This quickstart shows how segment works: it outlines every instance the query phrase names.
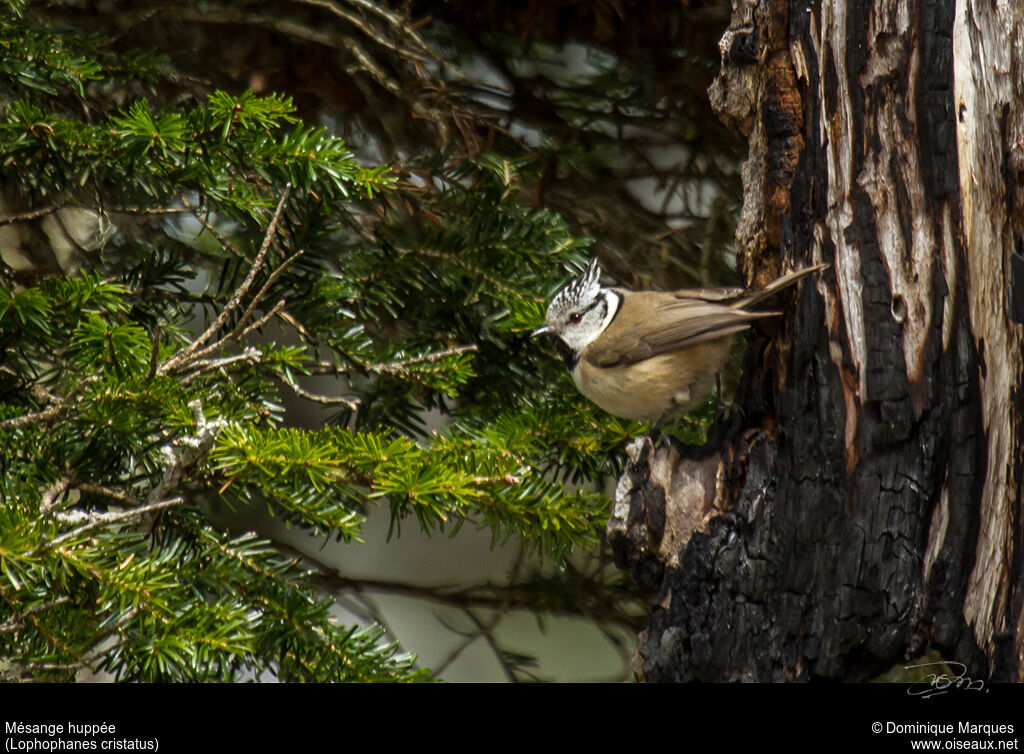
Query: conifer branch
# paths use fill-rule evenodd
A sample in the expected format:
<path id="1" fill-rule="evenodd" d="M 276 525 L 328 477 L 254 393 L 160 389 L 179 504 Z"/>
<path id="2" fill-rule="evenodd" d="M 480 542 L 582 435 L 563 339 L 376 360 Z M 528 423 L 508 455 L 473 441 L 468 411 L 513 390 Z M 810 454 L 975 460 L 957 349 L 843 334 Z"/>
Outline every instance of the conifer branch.
<path id="1" fill-rule="evenodd" d="M 642 625 L 642 618 L 627 609 L 625 595 L 605 594 L 595 591 L 582 591 L 578 594 L 569 593 L 558 599 L 541 603 L 543 597 L 527 583 L 519 582 L 519 567 L 522 561 L 522 552 L 518 557 L 507 584 L 443 585 L 432 586 L 393 580 L 349 577 L 305 552 L 280 544 L 281 548 L 293 553 L 314 568 L 312 577 L 314 585 L 337 595 L 348 590 L 379 593 L 419 599 L 450 607 L 495 610 L 505 614 L 512 610 L 540 610 L 550 615 L 583 616 L 636 630 Z M 575 581 L 582 585 L 587 583 L 582 574 L 572 571 Z"/>
<path id="2" fill-rule="evenodd" d="M 0 634 L 9 633 L 21 630 L 25 626 L 24 622 L 25 618 L 66 603 L 70 601 L 70 597 L 66 595 L 61 596 L 42 604 L 31 607 L 17 614 L 0 625 Z"/>
<path id="3" fill-rule="evenodd" d="M 27 414 L 0 421 L 0 429 L 9 429 L 26 427 L 35 424 L 44 423 L 65 413 L 70 407 L 63 401 L 57 404 L 41 411 Z"/>
<path id="4" fill-rule="evenodd" d="M 79 524 L 76 528 L 39 546 L 36 553 L 57 548 L 64 543 L 96 529 L 126 520 L 140 517 L 184 503 L 185 498 L 180 496 L 169 498 L 169 494 L 179 486 L 186 472 L 207 455 L 222 422 L 207 422 L 200 401 L 196 400 L 189 404 L 193 411 L 197 426 L 196 437 L 183 439 L 181 452 L 165 472 L 161 480 L 150 492 L 144 504 L 105 488 L 82 484 L 81 489 L 111 496 L 130 505 L 128 510 L 116 512 L 96 512 L 74 511 L 58 514 L 58 519 L 64 523 Z"/>
<path id="5" fill-rule="evenodd" d="M 362 363 L 351 369 L 339 368 L 339 366 L 328 362 L 321 362 L 310 368 L 309 373 L 315 375 L 340 375 L 355 371 L 384 374 L 402 374 L 407 373 L 409 367 L 425 363 L 434 363 L 450 357 L 478 351 L 480 346 L 474 344 L 466 344 L 418 356 L 389 362 L 369 363 Z"/>
<path id="6" fill-rule="evenodd" d="M 80 381 L 65 397 L 61 398 L 47 394 L 48 399 L 55 400 L 54 405 L 41 411 L 10 418 L 0 422 L 0 430 L 7 429 L 21 428 L 50 421 L 55 418 L 62 416 L 73 408 L 78 393 L 87 386 L 99 380 L 101 376 L 93 375 Z"/>
<path id="7" fill-rule="evenodd" d="M 440 260 L 471 273 L 476 277 L 486 281 L 497 290 L 510 296 L 528 299 L 540 303 L 545 301 L 543 297 L 532 295 L 523 291 L 514 289 L 496 276 L 476 265 L 469 263 L 461 256 L 438 249 L 423 247 L 419 247 L 412 249 L 401 249 L 402 254 L 412 254 L 429 259 Z"/>
<path id="8" fill-rule="evenodd" d="M 408 367 L 425 363 L 434 363 L 449 357 L 478 351 L 479 347 L 475 344 L 467 344 L 419 356 L 391 362 L 375 363 L 363 365 L 366 371 L 387 374 L 405 373 Z"/>
<path id="9" fill-rule="evenodd" d="M 17 372 L 6 365 L 0 365 L 0 374 L 4 374 L 14 378 L 18 381 L 20 385 L 27 385 L 28 389 L 34 400 L 42 404 L 48 404 L 60 400 L 58 397 L 48 391 L 37 383 L 27 383 Z"/>
<path id="10" fill-rule="evenodd" d="M 163 326 L 163 322 L 158 322 L 153 340 L 153 346 L 150 357 L 149 366 L 145 379 L 146 384 L 150 382 L 156 375 L 157 369 L 159 362 L 159 349 Z"/>
<path id="11" fill-rule="evenodd" d="M 436 135 L 450 128 L 461 142 L 426 166 L 360 164 L 338 135 L 302 122 L 288 94 L 218 91 L 169 62 L 106 50 L 101 21 L 94 36 L 68 35 L 65 24 L 24 26 L 26 45 L 10 35 L 0 85 L 12 102 L 0 115 L 0 140 L 15 157 L 0 169 L 13 194 L 35 211 L 0 218 L 0 225 L 36 221 L 68 205 L 98 212 L 120 226 L 102 254 L 83 254 L 73 275 L 5 274 L 0 282 L 0 440 L 4 444 L 0 499 L 29 502 L 5 507 L 2 635 L 31 678 L 62 679 L 91 661 L 123 681 L 237 680 L 246 668 L 264 668 L 296 680 L 410 680 L 424 676 L 375 629 L 357 631 L 332 623 L 323 583 L 278 542 L 226 535 L 202 506 L 187 506 L 188 490 L 217 488 L 231 502 L 266 504 L 289 523 L 348 542 L 361 536 L 364 505 L 384 504 L 397 524 L 410 520 L 428 532 L 475 524 L 562 559 L 573 547 L 592 544 L 606 517 L 601 496 L 568 490 L 557 479 L 602 476 L 625 431 L 567 397 L 549 359 L 538 359 L 517 334 L 535 324 L 547 296 L 579 261 L 582 244 L 556 214 L 534 211 L 517 196 L 519 162 L 500 152 L 506 126 L 467 101 L 477 95 L 511 102 L 510 91 L 471 81 L 422 39 L 407 12 L 379 0 L 285 0 L 298 18 L 266 5 L 255 15 L 218 1 L 174 16 L 203 15 L 202 24 L 249 24 L 341 51 L 339 71 L 370 106 L 393 112 L 400 96 Z M 597 615 L 618 626 L 609 607 L 539 576 L 507 585 L 406 585 L 381 579 L 335 581 L 340 601 L 390 591 L 469 611 L 487 628 L 490 609 Z M 281 427 L 277 418 L 288 390 L 304 400 L 361 412 L 355 426 Z M 191 215 L 221 248 L 225 265 L 202 270 L 207 293 L 196 293 L 194 260 L 212 258 L 161 218 Z M 318 394 L 297 383 L 309 373 L 370 376 Z M 254 346 L 248 341 L 275 318 L 301 342 Z M 438 405 L 457 416 L 450 431 L 424 435 L 419 420 Z M 224 229 L 221 217 L 238 217 L 262 239 L 252 249 Z M 394 122 L 380 138 L 384 153 L 407 138 L 408 124 Z M 496 138 L 470 163 L 456 155 L 483 143 L 481 127 Z M 185 103 L 166 94 L 186 80 L 194 97 Z M 160 533 L 143 543 L 140 534 L 161 515 Z M 109 97 L 122 86 L 133 95 L 124 107 Z M 523 677 L 517 657 L 505 652 L 508 671 Z M 367 609 L 368 619 L 386 627 L 385 615 Z M 37 18 L 64 13 L 52 3 Z M 472 625 L 464 646 L 484 634 Z"/>

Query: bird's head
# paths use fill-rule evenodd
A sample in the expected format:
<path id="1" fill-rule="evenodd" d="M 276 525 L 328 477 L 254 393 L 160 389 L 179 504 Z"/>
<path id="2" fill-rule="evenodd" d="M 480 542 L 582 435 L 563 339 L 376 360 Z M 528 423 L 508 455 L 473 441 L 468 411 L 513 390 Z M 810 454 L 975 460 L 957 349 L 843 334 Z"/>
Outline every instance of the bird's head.
<path id="1" fill-rule="evenodd" d="M 549 334 L 558 338 L 573 352 L 577 355 L 604 331 L 613 317 L 618 306 L 618 299 L 613 292 L 601 287 L 599 280 L 601 271 L 595 258 L 580 275 L 567 285 L 554 297 L 547 310 L 544 326 L 534 331 L 531 335 Z"/>

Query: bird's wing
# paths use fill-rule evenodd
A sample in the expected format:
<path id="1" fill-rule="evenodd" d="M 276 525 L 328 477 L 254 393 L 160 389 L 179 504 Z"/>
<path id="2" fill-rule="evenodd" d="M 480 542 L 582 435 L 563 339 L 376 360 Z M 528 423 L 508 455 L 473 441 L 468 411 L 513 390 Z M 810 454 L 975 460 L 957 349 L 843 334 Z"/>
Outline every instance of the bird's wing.
<path id="1" fill-rule="evenodd" d="M 653 303 L 643 328 L 645 335 L 639 339 L 636 332 L 620 332 L 613 322 L 602 334 L 597 345 L 591 343 L 582 356 L 597 367 L 622 366 L 741 331 L 747 328 L 752 320 L 781 314 L 774 311 L 751 312 L 746 309 L 793 285 L 801 279 L 828 266 L 820 264 L 783 275 L 761 290 L 751 291 L 740 288 L 709 288 L 645 294 Z M 627 293 L 614 288 L 623 296 Z"/>
<path id="2" fill-rule="evenodd" d="M 676 293 L 666 293 L 652 308 L 643 326 L 644 336 L 638 338 L 635 330 L 621 332 L 612 324 L 602 335 L 598 343 L 592 344 L 584 351 L 584 359 L 598 367 L 625 366 L 645 359 L 741 331 L 747 328 L 752 320 L 774 315 L 778 312 L 748 312 L 699 297 L 681 296 Z"/>

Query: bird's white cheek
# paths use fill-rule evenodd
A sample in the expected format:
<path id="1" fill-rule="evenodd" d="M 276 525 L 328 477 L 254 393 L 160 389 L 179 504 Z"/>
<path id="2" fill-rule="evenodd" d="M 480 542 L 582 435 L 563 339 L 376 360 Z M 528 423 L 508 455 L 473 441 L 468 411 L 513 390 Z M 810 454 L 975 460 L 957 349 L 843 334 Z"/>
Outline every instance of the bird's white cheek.
<path id="1" fill-rule="evenodd" d="M 601 329 L 592 325 L 584 327 L 578 327 L 566 332 L 562 337 L 572 349 L 578 353 L 582 352 L 589 345 L 600 335 Z"/>

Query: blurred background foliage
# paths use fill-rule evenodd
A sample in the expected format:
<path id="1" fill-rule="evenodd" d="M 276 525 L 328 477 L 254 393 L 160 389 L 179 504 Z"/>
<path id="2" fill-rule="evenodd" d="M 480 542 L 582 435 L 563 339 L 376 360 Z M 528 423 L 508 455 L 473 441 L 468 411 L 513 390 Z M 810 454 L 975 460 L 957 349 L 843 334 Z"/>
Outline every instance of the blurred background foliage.
<path id="1" fill-rule="evenodd" d="M 730 4 L 721 0 L 558 0 L 509 4 L 500 0 L 388 3 L 354 0 L 293 0 L 289 2 L 70 2 L 41 5 L 42 20 L 113 37 L 113 49 L 135 55 L 142 49 L 166 55 L 177 76 L 161 85 L 160 96 L 172 101 L 218 89 L 290 94 L 303 121 L 331 126 L 360 156 L 396 166 L 401 198 L 412 215 L 429 208 L 437 193 L 432 181 L 466 160 L 491 152 L 510 159 L 525 203 L 561 214 L 575 235 L 593 237 L 605 268 L 617 281 L 638 288 L 695 286 L 733 280 L 731 252 L 735 214 L 742 196 L 738 167 L 746 146 L 723 126 L 707 105 L 707 89 L 719 67 L 718 41 L 728 22 Z"/>
<path id="2" fill-rule="evenodd" d="M 86 669 L 144 681 L 272 676 L 287 680 L 383 680 L 427 677 L 394 644 L 381 643 L 380 615 L 367 611 L 368 628 L 339 627 L 329 597 L 366 589 L 412 594 L 461 609 L 494 649 L 511 681 L 535 678 L 528 659 L 501 648 L 479 610 L 584 617 L 608 633 L 640 630 L 647 609 L 599 546 L 610 502 L 602 490 L 621 468 L 623 444 L 645 428 L 609 417 L 579 396 L 555 355 L 527 339 L 554 292 L 594 253 L 617 281 L 640 289 L 735 282 L 730 247 L 739 200 L 741 144 L 712 116 L 706 100 L 729 7 L 722 2 L 381 2 L 370 0 L 163 3 L 107 1 L 5 2 L 0 36 L 0 433 L 4 524 L 0 528 L 0 647 L 18 678 L 72 679 Z M 408 518 L 425 531 L 455 531 L 468 522 L 524 549 L 507 580 L 438 587 L 354 579 L 281 541 L 237 533 L 216 513 L 255 506 L 324 538 L 358 540 L 367 510 L 383 504 L 395 534 Z M 711 403 L 681 430 L 699 442 Z M 304 404 L 322 410 L 315 422 L 293 407 Z"/>

